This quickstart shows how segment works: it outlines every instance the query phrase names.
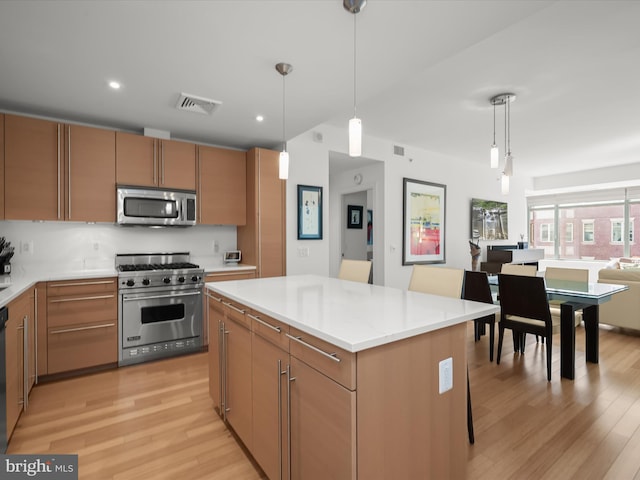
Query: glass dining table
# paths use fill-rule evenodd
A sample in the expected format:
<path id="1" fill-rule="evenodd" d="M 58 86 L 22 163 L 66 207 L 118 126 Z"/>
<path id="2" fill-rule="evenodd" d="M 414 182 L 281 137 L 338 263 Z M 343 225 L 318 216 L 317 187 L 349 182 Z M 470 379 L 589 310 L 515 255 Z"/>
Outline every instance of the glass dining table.
<path id="1" fill-rule="evenodd" d="M 582 310 L 585 332 L 585 345 L 586 361 L 592 363 L 599 363 L 599 305 L 610 300 L 614 294 L 628 290 L 628 286 L 624 285 L 597 283 L 589 283 L 551 279 L 545 279 L 546 292 L 549 300 L 561 301 L 560 351 L 561 377 L 573 380 L 575 376 L 575 314 L 576 310 Z M 497 291 L 498 283 L 498 275 L 490 275 L 489 281 L 493 291 Z"/>

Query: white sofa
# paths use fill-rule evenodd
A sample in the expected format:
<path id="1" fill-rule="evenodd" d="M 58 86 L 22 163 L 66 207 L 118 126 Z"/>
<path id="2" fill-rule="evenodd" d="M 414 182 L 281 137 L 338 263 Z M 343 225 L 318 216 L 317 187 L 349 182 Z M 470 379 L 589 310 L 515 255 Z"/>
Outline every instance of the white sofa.
<path id="1" fill-rule="evenodd" d="M 629 290 L 613 295 L 611 300 L 600 305 L 599 312 L 599 323 L 630 329 L 640 330 L 640 268 L 627 268 L 625 269 L 601 269 L 598 274 L 598 283 L 623 284 L 629 286 Z"/>

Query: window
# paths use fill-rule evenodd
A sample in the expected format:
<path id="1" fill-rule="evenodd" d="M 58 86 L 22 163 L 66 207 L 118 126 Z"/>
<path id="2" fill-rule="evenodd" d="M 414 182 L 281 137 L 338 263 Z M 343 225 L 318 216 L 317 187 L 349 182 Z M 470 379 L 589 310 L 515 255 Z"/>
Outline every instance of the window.
<path id="1" fill-rule="evenodd" d="M 553 224 L 541 224 L 540 227 L 540 241 L 543 242 L 553 242 L 554 240 L 554 235 Z"/>
<path id="2" fill-rule="evenodd" d="M 624 242 L 623 233 L 624 219 L 617 218 L 615 219 L 611 219 L 611 244 L 620 244 Z M 634 240 L 634 223 L 633 218 L 630 219 L 628 235 L 630 244 L 633 244 Z"/>
<path id="3" fill-rule="evenodd" d="M 593 243 L 595 239 L 595 235 L 594 220 L 582 220 L 583 229 L 582 242 L 585 243 Z"/>
<path id="4" fill-rule="evenodd" d="M 573 243 L 573 223 L 566 223 L 565 226 L 565 243 Z"/>

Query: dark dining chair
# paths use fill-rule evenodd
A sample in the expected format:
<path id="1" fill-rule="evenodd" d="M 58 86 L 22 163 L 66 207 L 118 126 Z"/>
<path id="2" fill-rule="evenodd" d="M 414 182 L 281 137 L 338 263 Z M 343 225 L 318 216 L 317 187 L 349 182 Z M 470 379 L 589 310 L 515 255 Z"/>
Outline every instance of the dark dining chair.
<path id="1" fill-rule="evenodd" d="M 488 279 L 487 273 L 480 271 L 465 271 L 464 278 L 462 299 L 486 303 L 493 304 L 493 299 Z M 481 334 L 484 326 L 489 325 L 489 344 L 490 348 L 489 355 L 490 361 L 493 361 L 496 315 L 492 314 L 481 318 L 474 319 L 474 337 L 475 341 L 480 340 Z"/>
<path id="2" fill-rule="evenodd" d="M 500 364 L 501 354 L 505 328 L 511 329 L 514 333 L 514 339 L 519 339 L 523 343 L 525 334 L 530 333 L 545 338 L 547 374 L 547 379 L 551 382 L 552 350 L 553 320 L 551 315 L 545 287 L 544 278 L 503 274 L 498 274 L 499 297 L 501 308 L 497 357 L 497 364 Z M 524 345 L 517 344 L 513 346 L 516 351 L 524 352 Z"/>

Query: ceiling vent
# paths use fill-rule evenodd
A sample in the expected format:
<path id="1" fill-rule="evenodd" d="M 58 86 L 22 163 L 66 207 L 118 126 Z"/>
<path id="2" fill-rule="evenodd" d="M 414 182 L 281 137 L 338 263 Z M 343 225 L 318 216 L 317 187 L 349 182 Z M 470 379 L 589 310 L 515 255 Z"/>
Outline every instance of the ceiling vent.
<path id="1" fill-rule="evenodd" d="M 396 155 L 400 156 L 404 156 L 404 147 L 396 145 L 394 145 L 393 148 L 393 153 Z"/>
<path id="2" fill-rule="evenodd" d="M 219 101 L 185 93 L 181 93 L 178 100 L 176 107 L 179 110 L 187 111 L 206 115 L 210 115 L 223 103 Z"/>

